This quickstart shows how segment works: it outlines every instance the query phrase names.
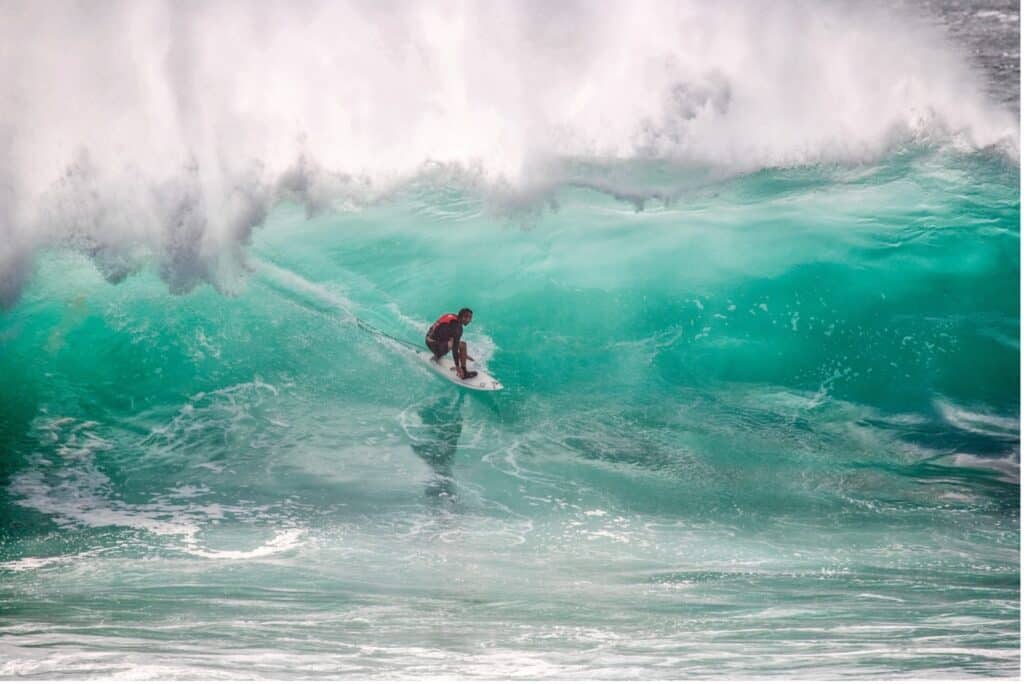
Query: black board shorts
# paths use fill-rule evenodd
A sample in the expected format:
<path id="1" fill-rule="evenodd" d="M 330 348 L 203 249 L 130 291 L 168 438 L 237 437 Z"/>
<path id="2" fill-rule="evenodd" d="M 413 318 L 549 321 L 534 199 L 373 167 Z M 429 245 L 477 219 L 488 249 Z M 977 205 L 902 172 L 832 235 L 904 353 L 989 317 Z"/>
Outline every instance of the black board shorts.
<path id="1" fill-rule="evenodd" d="M 444 357 L 449 351 L 447 343 L 434 341 L 433 343 L 428 335 L 425 339 L 426 344 L 429 350 L 437 357 Z"/>

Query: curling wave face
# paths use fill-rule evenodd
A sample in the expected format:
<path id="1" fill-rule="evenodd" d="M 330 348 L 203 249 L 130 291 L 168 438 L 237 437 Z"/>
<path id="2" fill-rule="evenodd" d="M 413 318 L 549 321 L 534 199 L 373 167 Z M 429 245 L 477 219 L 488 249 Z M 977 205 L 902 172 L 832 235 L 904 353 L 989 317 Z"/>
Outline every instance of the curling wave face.
<path id="1" fill-rule="evenodd" d="M 178 296 L 151 270 L 110 286 L 80 254 L 49 253 L 20 302 L 2 318 L 0 441 L 4 444 L 0 578 L 12 644 L 4 675 L 118 672 L 198 677 L 218 672 L 295 676 L 296 661 L 312 676 L 381 672 L 560 676 L 718 674 L 1013 674 L 1018 666 L 1019 495 L 1018 174 L 999 157 L 925 151 L 867 166 L 762 172 L 719 182 L 643 211 L 585 186 L 558 192 L 558 210 L 503 224 L 483 201 L 452 186 L 419 187 L 355 214 L 309 217 L 297 204 L 275 209 L 251 244 L 251 276 L 233 298 L 204 287 Z M 508 388 L 489 400 L 461 395 L 398 345 L 370 335 L 358 320 L 414 343 L 438 311 L 466 303 L 478 312 L 467 334 L 472 354 Z M 124 630 L 117 647 L 96 625 L 113 621 Z M 255 661 L 239 657 L 239 643 L 264 655 Z M 494 646 L 478 647 L 481 633 L 500 635 Z M 758 662 L 749 660 L 751 635 L 757 635 Z M 63 646 L 43 644 L 56 632 Z"/>

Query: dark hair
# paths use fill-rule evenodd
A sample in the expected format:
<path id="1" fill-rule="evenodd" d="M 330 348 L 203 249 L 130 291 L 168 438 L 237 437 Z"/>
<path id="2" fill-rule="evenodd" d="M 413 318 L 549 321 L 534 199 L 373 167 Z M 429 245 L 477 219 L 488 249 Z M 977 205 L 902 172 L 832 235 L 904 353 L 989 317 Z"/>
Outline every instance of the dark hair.
<path id="1" fill-rule="evenodd" d="M 472 315 L 473 313 L 472 309 L 467 308 L 463 308 L 459 310 L 458 315 L 460 318 L 466 314 L 468 314 Z"/>

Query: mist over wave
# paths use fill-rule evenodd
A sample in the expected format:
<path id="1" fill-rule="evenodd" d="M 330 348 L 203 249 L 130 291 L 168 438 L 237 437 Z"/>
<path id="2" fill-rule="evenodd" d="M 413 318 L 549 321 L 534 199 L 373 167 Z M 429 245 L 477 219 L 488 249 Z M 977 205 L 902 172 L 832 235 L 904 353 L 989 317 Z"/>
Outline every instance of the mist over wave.
<path id="1" fill-rule="evenodd" d="M 872 161 L 905 144 L 952 145 L 965 150 L 992 148 L 1016 160 L 1019 135 L 1015 115 L 992 102 L 961 48 L 913 10 L 857 4 L 632 2 L 615 3 L 288 3 L 183 2 L 35 3 L 6 6 L 0 33 L 0 96 L 7 103 L 0 115 L 0 303 L 10 306 L 17 298 L 39 249 L 68 246 L 88 254 L 108 280 L 116 282 L 152 260 L 173 292 L 186 292 L 205 280 L 226 291 L 245 270 L 244 247 L 275 203 L 296 200 L 310 212 L 366 206 L 413 182 L 454 183 L 505 207 L 546 201 L 561 184 L 583 184 L 626 199 L 663 196 L 666 182 L 616 172 L 616 164 L 655 161 L 672 169 L 669 185 L 771 167 Z"/>

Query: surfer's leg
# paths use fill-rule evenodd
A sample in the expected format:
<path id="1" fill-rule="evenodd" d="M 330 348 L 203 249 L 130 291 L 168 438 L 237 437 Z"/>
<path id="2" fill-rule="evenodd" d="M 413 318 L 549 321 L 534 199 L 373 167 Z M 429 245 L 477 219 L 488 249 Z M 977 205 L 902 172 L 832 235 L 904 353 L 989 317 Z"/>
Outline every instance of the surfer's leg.
<path id="1" fill-rule="evenodd" d="M 439 364 L 442 357 L 447 354 L 447 349 L 444 349 L 441 344 L 439 344 L 431 340 L 428 335 L 425 340 L 426 345 L 433 355 L 432 361 Z"/>
<path id="2" fill-rule="evenodd" d="M 466 367 L 466 361 L 468 357 L 468 351 L 466 343 L 460 341 L 460 347 L 459 362 L 461 366 L 459 375 L 462 379 L 467 380 L 477 376 L 477 371 L 468 371 Z"/>

